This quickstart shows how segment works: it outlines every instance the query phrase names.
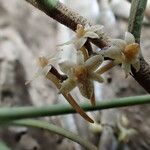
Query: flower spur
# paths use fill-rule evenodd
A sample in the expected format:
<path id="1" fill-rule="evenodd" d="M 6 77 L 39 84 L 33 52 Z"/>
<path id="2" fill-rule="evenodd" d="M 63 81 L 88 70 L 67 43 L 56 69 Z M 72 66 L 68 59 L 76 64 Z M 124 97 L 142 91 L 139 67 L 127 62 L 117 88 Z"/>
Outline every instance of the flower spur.
<path id="1" fill-rule="evenodd" d="M 99 52 L 105 57 L 107 57 L 113 59 L 114 63 L 117 64 L 122 64 L 122 67 L 125 73 L 126 77 L 128 76 L 128 75 L 131 71 L 131 65 L 132 65 L 134 69 L 138 72 L 140 68 L 140 63 L 139 59 L 140 51 L 140 45 L 137 43 L 135 43 L 135 39 L 133 35 L 131 33 L 127 32 L 125 34 L 125 38 L 124 40 L 120 39 L 114 39 L 110 40 L 111 45 L 110 48 L 107 49 L 102 52 Z"/>
<path id="2" fill-rule="evenodd" d="M 77 64 L 75 64 L 69 61 L 65 61 L 59 64 L 60 68 L 63 73 L 67 74 L 68 78 L 68 79 L 63 82 L 59 92 L 68 93 L 72 90 L 77 86 L 78 87 L 80 92 L 85 98 L 90 99 L 92 105 L 95 105 L 94 90 L 94 85 L 93 81 L 97 81 L 97 82 L 101 83 L 104 81 L 102 77 L 95 72 L 96 69 L 100 66 L 103 61 L 103 57 L 100 55 L 96 55 L 91 57 L 86 61 L 84 63 L 84 58 L 82 53 L 81 51 L 77 51 Z"/>
<path id="3" fill-rule="evenodd" d="M 74 44 L 75 48 L 78 50 L 85 44 L 88 38 L 93 38 L 91 39 L 98 38 L 99 38 L 99 34 L 98 36 L 97 32 L 102 30 L 103 28 L 103 26 L 101 25 L 97 25 L 91 26 L 87 25 L 84 27 L 80 24 L 78 24 L 77 27 L 76 32 L 76 36 L 74 37 L 69 41 L 59 45 L 60 46 L 72 44 Z"/>

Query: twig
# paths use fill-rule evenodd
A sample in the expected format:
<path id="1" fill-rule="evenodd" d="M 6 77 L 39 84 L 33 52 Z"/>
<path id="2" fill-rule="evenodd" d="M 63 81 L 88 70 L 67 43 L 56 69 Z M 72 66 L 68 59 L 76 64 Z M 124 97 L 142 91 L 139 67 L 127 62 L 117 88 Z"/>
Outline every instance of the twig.
<path id="1" fill-rule="evenodd" d="M 57 0 L 25 0 L 30 3 L 34 6 L 46 13 L 47 15 L 56 20 L 60 23 L 66 26 L 72 30 L 75 31 L 77 26 L 77 24 L 82 24 L 84 27 L 86 24 L 90 24 L 87 19 L 86 19 L 77 13 L 73 11 L 65 5 Z M 103 32 L 101 39 L 88 39 L 91 41 L 96 45 L 101 48 L 107 46 L 107 40 L 106 42 L 107 37 Z"/>

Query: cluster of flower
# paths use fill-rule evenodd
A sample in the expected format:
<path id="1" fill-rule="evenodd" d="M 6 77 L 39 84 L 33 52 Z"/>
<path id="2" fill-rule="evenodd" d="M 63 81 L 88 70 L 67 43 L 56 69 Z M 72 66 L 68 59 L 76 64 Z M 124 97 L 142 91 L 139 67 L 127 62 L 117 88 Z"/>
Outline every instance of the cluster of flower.
<path id="1" fill-rule="evenodd" d="M 100 37 L 99 33 L 102 33 L 102 28 L 104 27 L 100 25 L 90 26 L 86 26 L 84 27 L 78 23 L 75 37 L 74 37 L 69 41 L 60 45 L 61 46 L 69 44 L 74 44 L 75 47 L 77 51 L 77 60 L 76 64 L 72 62 L 68 61 L 66 61 L 59 63 L 59 66 L 62 72 L 68 77 L 66 80 L 61 83 L 61 87 L 59 89 L 60 93 L 62 93 L 67 94 L 77 86 L 78 87 L 81 94 L 86 98 L 90 100 L 92 105 L 95 105 L 94 90 L 94 85 L 93 81 L 97 81 L 97 82 L 101 83 L 104 81 L 101 75 L 100 71 L 97 70 L 101 68 L 100 66 L 104 60 L 105 57 L 110 58 L 111 61 L 116 65 L 121 64 L 127 78 L 128 75 L 131 71 L 131 65 L 136 69 L 134 70 L 139 71 L 140 67 L 139 55 L 140 51 L 140 45 L 137 43 L 135 43 L 135 39 L 133 35 L 131 33 L 127 32 L 125 34 L 125 38 L 124 40 L 120 39 L 110 39 L 110 45 L 107 49 L 103 50 L 102 50 L 95 55 L 93 56 L 89 56 L 87 59 L 86 53 L 88 53 L 84 45 L 88 39 L 88 38 L 95 39 L 99 39 Z M 43 75 L 46 77 L 50 70 L 52 66 L 52 59 L 57 59 L 53 57 L 46 58 L 48 57 L 40 57 L 39 60 L 40 65 L 41 69 L 37 75 L 35 76 Z M 102 68 L 107 71 L 109 69 Z"/>

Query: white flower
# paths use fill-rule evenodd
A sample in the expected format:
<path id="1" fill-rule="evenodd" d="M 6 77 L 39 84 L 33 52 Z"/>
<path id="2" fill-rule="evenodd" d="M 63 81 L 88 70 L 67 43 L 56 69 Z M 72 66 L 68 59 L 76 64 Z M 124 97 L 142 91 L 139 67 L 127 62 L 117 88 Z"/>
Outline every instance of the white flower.
<path id="1" fill-rule="evenodd" d="M 80 24 L 78 24 L 77 27 L 76 32 L 76 36 L 74 37 L 69 41 L 59 45 L 59 46 L 68 45 L 73 43 L 76 49 L 79 50 L 86 42 L 88 38 L 93 38 L 91 39 L 98 38 L 99 38 L 99 34 L 98 36 L 97 32 L 102 30 L 103 26 L 99 25 L 97 25 L 91 26 L 87 25 L 84 27 Z"/>
<path id="2" fill-rule="evenodd" d="M 135 39 L 133 35 L 131 33 L 127 32 L 125 34 L 125 38 L 124 40 L 120 39 L 111 39 L 111 47 L 107 49 L 100 53 L 105 57 L 107 57 L 113 59 L 116 64 L 122 64 L 122 69 L 123 67 L 126 76 L 126 78 L 131 71 L 131 64 L 137 72 L 139 71 L 140 67 L 139 55 L 140 53 L 140 45 L 137 43 L 135 43 Z"/>
<path id="3" fill-rule="evenodd" d="M 26 84 L 28 84 L 39 77 L 42 76 L 46 77 L 47 73 L 51 70 L 52 66 L 52 64 L 53 64 L 57 61 L 59 60 L 58 53 L 58 52 L 55 54 L 51 54 L 47 56 L 42 56 L 38 58 L 38 70 L 36 74 L 35 72 L 35 74 L 31 80 L 26 81 L 25 85 Z"/>
<path id="4" fill-rule="evenodd" d="M 60 92 L 68 94 L 66 93 L 68 93 L 77 86 L 79 89 L 82 95 L 82 96 L 86 97 L 86 98 L 91 100 L 94 94 L 94 86 L 93 81 L 96 81 L 101 83 L 103 82 L 103 78 L 94 71 L 99 67 L 103 60 L 103 58 L 101 55 L 97 55 L 93 56 L 86 61 L 84 63 L 84 60 L 83 55 L 81 51 L 78 51 L 77 54 L 77 64 L 75 64 L 69 61 L 65 61 L 59 64 L 61 71 L 68 75 L 68 79 L 63 82 L 61 87 Z M 94 103 L 93 104 L 94 106 Z"/>
<path id="5" fill-rule="evenodd" d="M 134 137 L 135 137 L 136 134 L 137 136 L 137 131 L 135 129 L 131 128 L 129 128 L 129 121 L 125 116 L 121 116 L 120 120 L 118 117 L 117 123 L 117 127 L 119 132 L 118 137 L 118 139 L 120 142 L 127 143 Z"/>

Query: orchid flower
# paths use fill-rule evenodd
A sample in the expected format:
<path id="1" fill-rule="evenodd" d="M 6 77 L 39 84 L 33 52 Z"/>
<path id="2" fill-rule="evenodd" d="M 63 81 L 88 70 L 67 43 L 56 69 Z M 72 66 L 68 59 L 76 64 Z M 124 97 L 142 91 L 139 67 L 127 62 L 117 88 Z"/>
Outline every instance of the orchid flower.
<path id="1" fill-rule="evenodd" d="M 124 40 L 120 39 L 114 39 L 110 40 L 111 46 L 107 49 L 100 53 L 105 57 L 107 57 L 113 59 L 114 63 L 118 64 L 122 64 L 122 67 L 125 73 L 126 77 L 128 76 L 128 75 L 131 71 L 131 65 L 132 65 L 134 69 L 138 72 L 140 68 L 139 53 L 140 55 L 140 45 L 137 43 L 135 43 L 135 39 L 133 35 L 131 33 L 127 32 L 125 34 L 125 38 Z"/>
<path id="2" fill-rule="evenodd" d="M 100 66 L 103 61 L 103 57 L 100 55 L 96 55 L 91 57 L 86 61 L 84 63 L 84 58 L 82 53 L 83 52 L 79 51 L 77 53 L 77 63 L 75 64 L 69 61 L 65 61 L 59 64 L 60 68 L 63 73 L 67 74 L 68 77 L 69 78 L 62 83 L 62 87 L 60 88 L 60 92 L 65 93 L 67 94 L 77 86 L 79 88 L 80 92 L 85 98 L 90 99 L 92 104 L 94 105 L 95 105 L 95 100 L 93 99 L 94 93 L 94 85 L 93 81 L 97 81 L 97 82 L 101 83 L 104 81 L 102 77 L 95 72 L 98 67 Z M 93 103 L 92 103 L 92 99 L 93 101 Z"/>
<path id="3" fill-rule="evenodd" d="M 38 68 L 37 74 L 36 72 L 32 79 L 27 81 L 25 84 L 28 84 L 36 79 L 41 76 L 42 76 L 46 77 L 47 73 L 51 70 L 52 66 L 52 64 L 53 64 L 57 61 L 59 60 L 59 56 L 57 52 L 56 54 L 52 54 L 47 56 L 40 56 L 38 59 L 38 65 L 39 63 Z"/>
<path id="4" fill-rule="evenodd" d="M 46 56 L 48 57 L 43 56 L 38 58 L 39 66 L 39 70 L 35 75 L 32 80 L 26 82 L 26 84 L 27 84 L 36 79 L 37 77 L 42 76 L 46 77 L 46 78 L 54 83 L 59 90 L 61 86 L 61 83 L 59 79 L 53 74 L 50 71 L 52 67 L 52 64 L 56 61 L 58 61 L 59 57 L 58 53 L 55 53 L 57 54 Z M 71 105 L 83 118 L 91 123 L 95 123 L 94 122 L 84 111 L 77 103 L 71 95 L 67 93 L 66 95 L 66 93 L 62 93 L 62 94 L 65 98 Z M 56 55 L 58 56 L 55 56 Z"/>
<path id="5" fill-rule="evenodd" d="M 136 134 L 137 136 L 137 132 L 134 128 L 130 128 L 129 125 L 129 121 L 125 116 L 121 116 L 121 118 L 118 118 L 117 123 L 117 127 L 119 132 L 118 136 L 118 140 L 121 142 L 126 143 L 130 141 Z"/>
<path id="6" fill-rule="evenodd" d="M 60 46 L 72 44 L 74 44 L 75 48 L 78 50 L 85 44 L 88 38 L 93 38 L 91 39 L 98 38 L 99 38 L 99 34 L 98 36 L 97 32 L 102 30 L 103 28 L 103 26 L 101 25 L 97 25 L 91 26 L 87 25 L 84 27 L 80 24 L 78 24 L 77 27 L 76 32 L 76 36 L 74 37 L 69 41 L 59 45 Z"/>

